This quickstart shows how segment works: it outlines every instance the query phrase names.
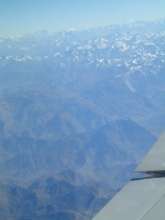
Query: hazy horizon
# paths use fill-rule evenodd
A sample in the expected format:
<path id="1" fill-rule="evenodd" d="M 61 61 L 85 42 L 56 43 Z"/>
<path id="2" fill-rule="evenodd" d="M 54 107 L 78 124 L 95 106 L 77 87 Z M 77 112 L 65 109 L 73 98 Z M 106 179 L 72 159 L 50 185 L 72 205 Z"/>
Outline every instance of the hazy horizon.
<path id="1" fill-rule="evenodd" d="M 114 1 L 102 0 L 91 0 L 90 2 L 86 0 L 77 2 L 76 0 L 69 0 L 71 1 L 63 0 L 46 0 L 48 1 L 40 0 L 33 1 L 31 0 L 27 1 L 29 2 L 16 0 L 14 2 L 10 0 L 0 0 L 1 5 L 0 12 L 0 23 L 1 27 L 0 36 L 17 36 L 40 31 L 45 30 L 49 32 L 57 32 L 72 29 L 81 30 L 103 26 L 118 24 L 122 24 L 129 23 L 133 21 L 152 21 L 162 19 L 165 17 L 164 9 L 165 7 L 165 1 L 161 0 L 156 1 L 152 0 L 138 1 L 124 0 L 126 1 L 118 0 Z"/>
<path id="2" fill-rule="evenodd" d="M 103 28 L 117 26 L 124 25 L 137 24 L 142 22 L 143 23 L 149 23 L 165 21 L 165 17 L 163 18 L 152 20 L 133 20 L 128 22 L 122 23 L 114 23 L 105 25 L 91 26 L 77 29 L 73 27 L 68 28 L 59 30 L 40 29 L 37 29 L 32 31 L 20 33 L 10 34 L 5 34 L 5 35 L 0 33 L 0 37 L 5 39 L 19 38 L 29 36 L 36 34 L 44 33 L 49 35 L 58 33 L 67 32 L 79 32 L 83 31 L 94 30 L 99 28 Z"/>

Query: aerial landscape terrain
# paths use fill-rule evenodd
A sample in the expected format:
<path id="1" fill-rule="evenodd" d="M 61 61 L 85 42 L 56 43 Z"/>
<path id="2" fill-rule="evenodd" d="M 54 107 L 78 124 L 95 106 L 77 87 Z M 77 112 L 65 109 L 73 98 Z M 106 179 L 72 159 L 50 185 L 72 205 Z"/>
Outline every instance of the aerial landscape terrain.
<path id="1" fill-rule="evenodd" d="M 165 128 L 165 20 L 151 22 L 133 22 L 128 24 L 108 26 L 88 29 L 80 31 L 72 30 L 53 33 L 42 31 L 20 37 L 0 37 L 0 43 L 0 220 L 91 220 L 96 213 L 111 199 L 132 176 L 135 168 L 143 158 L 161 133 Z"/>

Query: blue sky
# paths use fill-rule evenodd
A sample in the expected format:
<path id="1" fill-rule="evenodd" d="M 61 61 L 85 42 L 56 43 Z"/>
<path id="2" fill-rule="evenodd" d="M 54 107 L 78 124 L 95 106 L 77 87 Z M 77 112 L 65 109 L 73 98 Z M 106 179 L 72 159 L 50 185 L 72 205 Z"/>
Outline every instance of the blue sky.
<path id="1" fill-rule="evenodd" d="M 165 0 L 0 0 L 0 35 L 18 35 L 26 33 L 33 32 L 41 30 L 56 31 L 64 30 L 72 28 L 80 29 L 84 29 L 90 27 L 104 26 L 106 25 L 120 23 L 127 23 L 131 21 L 142 20 L 153 20 L 161 18 L 165 18 Z"/>

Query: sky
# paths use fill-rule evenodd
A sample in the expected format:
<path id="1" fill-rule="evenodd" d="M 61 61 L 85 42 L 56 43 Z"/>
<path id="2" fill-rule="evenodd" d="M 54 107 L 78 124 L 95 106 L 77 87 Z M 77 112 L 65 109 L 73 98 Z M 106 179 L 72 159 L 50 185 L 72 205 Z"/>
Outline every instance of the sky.
<path id="1" fill-rule="evenodd" d="M 107 26 L 105 25 L 128 23 L 134 21 L 144 21 L 160 19 L 165 18 L 165 0 L 0 0 L 0 36 L 12 36 L 25 34 L 43 30 L 47 30 L 52 32 L 73 29 L 84 29 L 92 27 Z"/>

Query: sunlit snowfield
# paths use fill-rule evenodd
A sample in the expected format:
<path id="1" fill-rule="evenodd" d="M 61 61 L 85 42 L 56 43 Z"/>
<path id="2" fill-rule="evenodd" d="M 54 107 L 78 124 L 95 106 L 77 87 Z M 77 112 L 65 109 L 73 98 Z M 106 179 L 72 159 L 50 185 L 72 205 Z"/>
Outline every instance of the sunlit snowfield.
<path id="1" fill-rule="evenodd" d="M 135 167 L 140 161 L 161 132 L 165 129 L 165 21 L 149 23 L 133 23 L 129 25 L 114 26 L 82 31 L 70 31 L 53 34 L 45 32 L 36 33 L 19 38 L 0 38 L 0 44 L 0 219 L 9 220 L 90 220 L 95 213 L 129 180 Z"/>

